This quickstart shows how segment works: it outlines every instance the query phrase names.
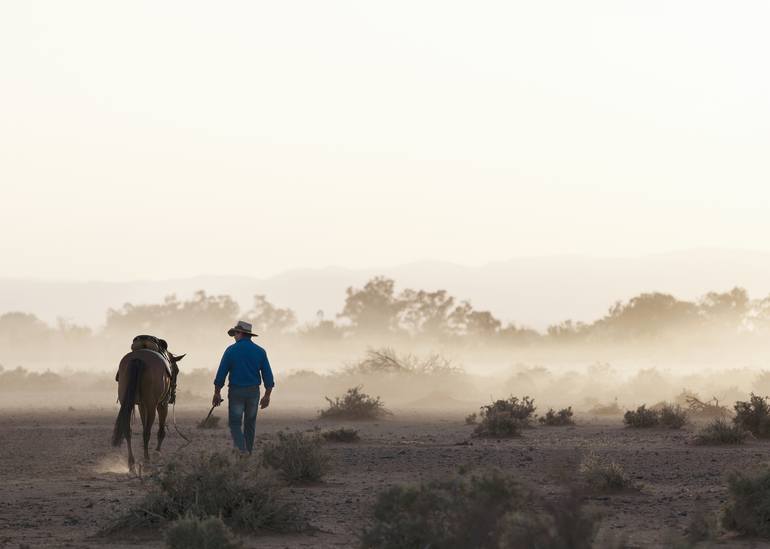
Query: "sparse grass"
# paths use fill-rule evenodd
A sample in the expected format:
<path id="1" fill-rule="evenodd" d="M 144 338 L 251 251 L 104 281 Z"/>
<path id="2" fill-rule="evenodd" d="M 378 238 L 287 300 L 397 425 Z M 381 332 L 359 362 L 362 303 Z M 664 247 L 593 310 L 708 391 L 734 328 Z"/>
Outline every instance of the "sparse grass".
<path id="1" fill-rule="evenodd" d="M 733 472 L 728 478 L 728 501 L 723 510 L 722 525 L 727 529 L 746 535 L 770 539 L 770 469 L 765 467 L 759 470 L 747 472 Z"/>
<path id="2" fill-rule="evenodd" d="M 202 429 L 214 429 L 219 427 L 220 418 L 215 416 L 209 416 L 197 424 L 197 428 Z"/>
<path id="3" fill-rule="evenodd" d="M 646 405 L 640 405 L 635 411 L 629 410 L 625 412 L 623 421 L 628 427 L 637 428 L 648 428 L 658 426 L 660 421 L 660 413 L 656 410 L 647 408 Z"/>
<path id="4" fill-rule="evenodd" d="M 346 394 L 341 397 L 335 397 L 334 400 L 325 397 L 329 405 L 327 409 L 319 411 L 319 418 L 324 419 L 359 420 L 371 420 L 378 419 L 390 413 L 387 410 L 379 397 L 372 397 L 363 392 L 363 387 L 359 386 L 347 390 Z"/>
<path id="5" fill-rule="evenodd" d="M 237 458 L 230 452 L 210 453 L 205 453 L 174 459 L 164 466 L 156 477 L 152 477 L 153 484 L 146 496 L 124 516 L 106 529 L 104 533 L 140 527 L 157 526 L 165 522 L 192 517 L 203 519 L 210 516 L 217 516 L 230 526 L 242 530 L 297 531 L 305 526 L 299 519 L 296 508 L 285 502 L 283 494 L 284 486 L 275 471 L 265 468 L 255 460 Z"/>
<path id="6" fill-rule="evenodd" d="M 586 455 L 580 465 L 579 472 L 592 492 L 600 493 L 617 492 L 635 490 L 639 490 L 639 485 L 633 482 L 628 476 L 621 465 L 613 461 L 606 461 L 599 458 L 595 453 L 591 452 Z"/>
<path id="7" fill-rule="evenodd" d="M 518 436 L 522 428 L 530 426 L 533 415 L 535 411 L 534 400 L 526 396 L 521 399 L 513 396 L 505 400 L 498 400 L 489 405 L 482 406 L 480 410 L 480 420 L 474 431 L 474 436 L 481 437 L 511 437 Z"/>
<path id="8" fill-rule="evenodd" d="M 331 442 L 351 443 L 360 441 L 360 437 L 357 430 L 348 428 L 337 428 L 339 429 L 325 431 L 320 434 L 324 440 Z"/>
<path id="9" fill-rule="evenodd" d="M 546 547 L 556 549 L 590 549 L 597 529 L 596 517 L 585 510 L 579 497 L 569 497 L 565 500 L 547 501 L 521 486 L 513 476 L 493 471 L 456 476 L 444 481 L 433 481 L 417 485 L 391 487 L 381 493 L 374 506 L 373 519 L 363 533 L 361 546 L 366 549 L 439 548 L 460 548 L 497 549 L 501 547 Z"/>
<path id="10" fill-rule="evenodd" d="M 192 515 L 188 515 L 173 522 L 165 534 L 166 546 L 170 549 L 237 549 L 239 546 L 229 529 L 219 517 L 208 517 L 201 519 Z"/>
<path id="11" fill-rule="evenodd" d="M 736 415 L 733 420 L 735 424 L 750 432 L 755 436 L 761 438 L 765 438 L 770 437 L 770 406 L 768 403 L 768 398 L 756 395 L 751 393 L 749 402 L 739 401 L 735 403 L 734 407 Z"/>
<path id="12" fill-rule="evenodd" d="M 330 467 L 330 456 L 328 452 L 323 446 L 320 437 L 315 434 L 306 434 L 298 431 L 296 432 L 278 432 L 277 440 L 268 442 L 263 448 L 262 455 L 265 464 L 280 471 L 284 479 L 290 483 L 313 482 L 321 480 Z"/>
<path id="13" fill-rule="evenodd" d="M 732 424 L 723 419 L 715 419 L 699 431 L 695 438 L 695 443 L 699 445 L 734 445 L 743 444 L 749 433 L 738 425 Z"/>
<path id="14" fill-rule="evenodd" d="M 555 412 L 551 407 L 546 413 L 546 415 L 539 418 L 540 423 L 547 426 L 565 426 L 574 425 L 573 414 L 572 408 L 568 407 Z"/>
<path id="15" fill-rule="evenodd" d="M 661 426 L 673 429 L 679 429 L 687 423 L 688 419 L 687 413 L 679 404 L 664 403 L 664 404 L 659 411 L 659 422 Z"/>

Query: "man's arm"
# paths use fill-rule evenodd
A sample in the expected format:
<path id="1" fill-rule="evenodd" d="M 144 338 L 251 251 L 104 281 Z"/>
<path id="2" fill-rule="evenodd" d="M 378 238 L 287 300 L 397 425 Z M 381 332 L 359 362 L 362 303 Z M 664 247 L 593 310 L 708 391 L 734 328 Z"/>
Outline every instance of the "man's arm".
<path id="1" fill-rule="evenodd" d="M 275 385 L 273 375 L 266 352 L 264 352 L 263 360 L 261 365 L 260 370 L 265 391 L 264 395 L 260 401 L 260 408 L 264 409 L 268 407 L 270 403 L 270 398 L 274 385 Z"/>
<path id="2" fill-rule="evenodd" d="M 214 382 L 215 388 L 212 400 L 212 406 L 218 406 L 223 400 L 221 396 L 221 389 L 224 385 L 226 376 L 228 375 L 230 368 L 230 362 L 228 354 L 228 350 L 225 350 L 220 363 Z"/>

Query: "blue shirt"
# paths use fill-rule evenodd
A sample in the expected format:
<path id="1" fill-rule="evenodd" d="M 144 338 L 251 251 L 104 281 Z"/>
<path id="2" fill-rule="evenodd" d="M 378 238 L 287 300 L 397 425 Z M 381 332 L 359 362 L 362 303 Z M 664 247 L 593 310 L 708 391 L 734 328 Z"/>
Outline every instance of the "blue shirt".
<path id="1" fill-rule="evenodd" d="M 265 388 L 274 388 L 274 377 L 265 350 L 248 339 L 244 338 L 229 346 L 224 352 L 214 382 L 214 386 L 223 387 L 226 377 L 229 373 L 230 386 L 242 387 L 260 385 L 263 379 Z"/>

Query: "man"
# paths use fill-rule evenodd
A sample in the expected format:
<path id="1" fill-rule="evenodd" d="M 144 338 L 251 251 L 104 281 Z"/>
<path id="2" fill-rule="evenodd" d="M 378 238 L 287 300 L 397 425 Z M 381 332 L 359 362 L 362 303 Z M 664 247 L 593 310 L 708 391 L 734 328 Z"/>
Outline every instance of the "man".
<path id="1" fill-rule="evenodd" d="M 250 340 L 258 335 L 252 332 L 252 324 L 240 320 L 236 326 L 227 331 L 228 335 L 235 339 L 235 343 L 229 346 L 224 353 L 214 381 L 215 388 L 212 405 L 217 406 L 222 402 L 221 389 L 224 385 L 225 377 L 229 375 L 228 404 L 229 425 L 234 445 L 242 453 L 251 453 L 253 449 L 257 411 L 257 406 L 263 409 L 269 406 L 271 393 L 274 386 L 274 379 L 265 350 Z M 265 393 L 260 401 L 260 386 L 264 382 Z"/>

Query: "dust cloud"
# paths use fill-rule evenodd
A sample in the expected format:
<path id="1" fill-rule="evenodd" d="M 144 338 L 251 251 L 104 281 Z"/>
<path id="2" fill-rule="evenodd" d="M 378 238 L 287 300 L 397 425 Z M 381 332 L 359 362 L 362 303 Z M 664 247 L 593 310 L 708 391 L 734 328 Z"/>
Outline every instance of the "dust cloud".
<path id="1" fill-rule="evenodd" d="M 239 317 L 250 321 L 261 335 L 256 341 L 267 349 L 277 379 L 274 413 L 307 413 L 319 410 L 331 398 L 360 385 L 367 394 L 380 396 L 393 413 L 431 411 L 448 415 L 465 415 L 496 398 L 532 396 L 540 412 L 565 405 L 586 413 L 608 407 L 623 409 L 696 395 L 702 402 L 714 398 L 727 405 L 752 393 L 770 394 L 770 372 L 765 372 L 770 345 L 770 299 L 753 299 L 740 287 L 723 293 L 711 292 L 692 302 L 661 293 L 642 294 L 612 305 L 605 316 L 589 323 L 566 320 L 539 331 L 514 323 L 504 324 L 489 311 L 479 310 L 442 290 L 396 290 L 393 280 L 377 276 L 361 288 L 348 288 L 343 309 L 331 320 L 320 315 L 314 322 L 299 325 L 295 312 L 274 306 L 265 296 L 256 295 L 251 310 L 241 311 L 232 297 L 198 292 L 188 301 L 171 296 L 157 304 L 129 304 L 107 311 L 104 325 L 98 331 L 61 321 L 52 327 L 29 313 L 13 312 L 0 315 L 0 408 L 110 408 L 116 401 L 115 368 L 136 334 L 150 333 L 167 339 L 172 353 L 189 355 L 181 365 L 178 406 L 204 408 L 211 396 L 214 373 L 223 349 L 232 342 L 224 333 Z"/>

